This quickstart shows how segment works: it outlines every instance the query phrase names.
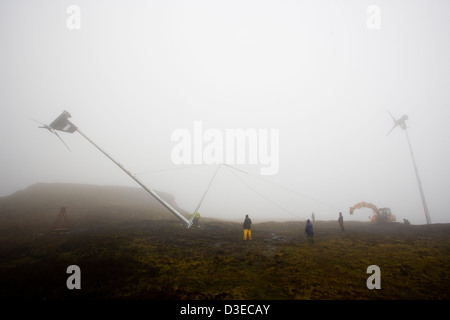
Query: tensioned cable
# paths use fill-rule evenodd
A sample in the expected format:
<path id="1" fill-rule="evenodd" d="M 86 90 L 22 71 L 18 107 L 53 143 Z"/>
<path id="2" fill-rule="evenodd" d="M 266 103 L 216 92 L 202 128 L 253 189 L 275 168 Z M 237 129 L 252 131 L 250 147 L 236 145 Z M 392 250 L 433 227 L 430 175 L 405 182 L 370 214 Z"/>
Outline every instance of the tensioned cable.
<path id="1" fill-rule="evenodd" d="M 244 181 L 234 173 L 234 172 L 230 170 L 231 173 L 240 181 L 244 184 L 250 189 L 258 195 L 264 199 L 269 202 L 273 205 L 294 216 L 298 218 L 306 220 L 304 217 L 301 217 L 293 213 L 285 208 L 274 202 L 268 198 L 257 191 Z"/>
<path id="2" fill-rule="evenodd" d="M 345 211 L 332 205 L 328 204 L 324 202 L 305 195 L 298 192 L 289 188 L 285 187 L 268 180 L 239 169 L 227 164 L 223 164 L 226 166 L 235 170 L 251 176 L 255 178 L 265 182 L 273 185 L 279 188 L 283 189 L 300 196 L 311 200 L 339 211 Z"/>
<path id="3" fill-rule="evenodd" d="M 179 167 L 173 168 L 163 169 L 150 171 L 135 173 L 135 175 L 148 174 L 164 172 L 169 171 L 184 169 L 194 167 L 200 165 L 188 165 L 186 166 Z"/>
<path id="4" fill-rule="evenodd" d="M 258 179 L 264 182 L 285 190 L 302 197 L 308 199 L 339 211 L 345 211 L 345 210 L 311 197 L 286 187 L 273 182 L 258 176 L 237 168 L 225 163 L 223 165 L 227 167 L 248 175 L 256 179 Z M 144 172 L 136 173 L 135 175 L 147 174 L 158 173 L 177 170 L 190 168 L 195 167 L 200 165 L 197 164 L 195 165 L 190 165 L 179 167 L 166 169 L 156 170 Z M 238 179 L 240 178 L 235 175 Z"/>
<path id="5" fill-rule="evenodd" d="M 195 216 L 204 200 L 206 195 L 211 187 L 214 180 L 221 166 L 221 164 L 218 164 L 216 171 L 215 171 L 213 176 L 208 185 L 207 188 L 204 193 L 192 215 L 190 222 L 191 224 Z"/>

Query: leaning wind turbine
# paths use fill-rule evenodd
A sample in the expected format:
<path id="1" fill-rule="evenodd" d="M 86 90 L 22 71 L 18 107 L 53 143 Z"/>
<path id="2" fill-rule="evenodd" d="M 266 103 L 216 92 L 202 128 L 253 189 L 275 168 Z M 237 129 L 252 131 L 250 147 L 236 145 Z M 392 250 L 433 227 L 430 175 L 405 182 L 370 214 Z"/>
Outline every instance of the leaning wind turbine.
<path id="1" fill-rule="evenodd" d="M 56 130 L 65 132 L 72 133 L 76 131 L 79 133 L 112 161 L 134 180 L 146 191 L 150 194 L 170 211 L 179 219 L 184 222 L 187 228 L 190 227 L 192 222 L 186 218 L 168 203 L 163 199 L 154 191 L 148 188 L 139 180 L 119 163 L 113 159 L 110 155 L 103 150 L 90 139 L 76 126 L 67 119 L 71 117 L 70 113 L 64 110 L 62 114 L 58 117 L 49 125 L 44 125 L 40 128 L 45 128 L 54 133 L 62 140 L 59 136 L 55 131 Z"/>
<path id="2" fill-rule="evenodd" d="M 387 134 L 388 135 L 395 127 L 399 126 L 405 131 L 413 163 L 417 180 L 420 193 L 423 206 L 427 224 L 431 224 L 431 219 L 429 213 L 428 208 L 423 190 L 421 180 L 419 175 L 418 170 L 413 151 L 411 145 L 407 129 L 406 120 L 408 120 L 408 116 L 404 114 L 401 118 L 397 119 L 388 111 L 394 122 L 394 126 L 392 128 Z"/>

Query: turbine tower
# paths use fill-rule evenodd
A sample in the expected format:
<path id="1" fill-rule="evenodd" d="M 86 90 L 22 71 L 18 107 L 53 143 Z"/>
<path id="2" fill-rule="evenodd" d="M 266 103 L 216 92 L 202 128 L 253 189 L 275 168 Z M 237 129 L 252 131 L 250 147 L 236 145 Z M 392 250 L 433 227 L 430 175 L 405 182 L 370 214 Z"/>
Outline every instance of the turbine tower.
<path id="1" fill-rule="evenodd" d="M 61 138 L 56 132 L 56 130 L 65 132 L 69 133 L 73 133 L 77 131 L 80 134 L 93 145 L 112 161 L 127 174 L 134 180 L 146 191 L 150 194 L 164 206 L 170 211 L 179 219 L 184 222 L 187 228 L 190 228 L 192 221 L 187 220 L 184 216 L 163 199 L 154 191 L 148 188 L 134 175 L 126 169 L 119 163 L 115 160 L 107 153 L 96 144 L 83 133 L 82 133 L 78 127 L 67 119 L 71 117 L 70 113 L 64 110 L 63 113 L 50 124 L 48 125 L 42 124 L 40 128 L 44 128 L 57 135 L 60 140 L 68 147 Z"/>
<path id="2" fill-rule="evenodd" d="M 411 145 L 407 129 L 406 120 L 408 120 L 408 116 L 404 114 L 401 118 L 397 119 L 396 120 L 392 114 L 388 112 L 392 118 L 394 122 L 394 126 L 391 129 L 387 134 L 388 135 L 394 128 L 398 126 L 400 127 L 405 131 L 409 148 L 413 163 L 420 193 L 423 206 L 427 224 L 431 224 L 431 219 L 429 213 L 428 208 L 423 190 L 421 180 L 419 175 L 418 170 L 413 151 Z"/>

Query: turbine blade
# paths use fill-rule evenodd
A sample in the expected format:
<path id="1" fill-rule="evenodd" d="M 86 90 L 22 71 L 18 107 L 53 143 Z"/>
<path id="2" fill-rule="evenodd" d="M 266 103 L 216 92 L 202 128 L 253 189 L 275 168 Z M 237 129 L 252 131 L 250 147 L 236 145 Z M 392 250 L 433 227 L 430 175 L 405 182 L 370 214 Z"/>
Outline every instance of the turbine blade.
<path id="1" fill-rule="evenodd" d="M 396 121 L 396 120 L 394 116 L 388 111 L 387 110 L 388 113 L 392 118 L 395 123 Z"/>
<path id="2" fill-rule="evenodd" d="M 389 135 L 392 130 L 398 125 L 396 123 L 389 131 L 386 136 Z"/>
<path id="3" fill-rule="evenodd" d="M 27 117 L 27 119 L 31 120 L 40 124 L 45 127 L 42 128 L 46 128 L 49 126 L 37 120 Z"/>
<path id="4" fill-rule="evenodd" d="M 71 150 L 70 149 L 60 136 L 56 133 L 58 132 L 52 131 L 51 132 L 53 133 L 57 136 L 68 149 L 70 152 Z"/>

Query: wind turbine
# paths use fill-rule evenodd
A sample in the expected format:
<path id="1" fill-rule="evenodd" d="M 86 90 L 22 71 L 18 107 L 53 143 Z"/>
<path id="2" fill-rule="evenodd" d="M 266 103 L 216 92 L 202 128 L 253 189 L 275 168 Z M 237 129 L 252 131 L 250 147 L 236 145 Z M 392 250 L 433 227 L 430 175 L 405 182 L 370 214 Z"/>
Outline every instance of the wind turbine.
<path id="1" fill-rule="evenodd" d="M 387 111 L 392 118 L 394 122 L 394 126 L 391 129 L 387 134 L 388 135 L 394 128 L 398 126 L 404 130 L 406 134 L 407 139 L 409 148 L 413 163 L 417 180 L 423 206 L 427 224 L 431 224 L 431 219 L 429 213 L 428 208 L 423 190 L 421 180 L 419 175 L 418 170 L 413 151 L 411 145 L 407 129 L 406 120 L 408 120 L 409 119 L 407 115 L 404 115 L 398 119 L 394 119 L 396 118 L 388 111 Z"/>
<path id="2" fill-rule="evenodd" d="M 187 228 L 190 228 L 192 222 L 187 219 L 179 212 L 163 199 L 154 191 L 150 189 L 141 182 L 136 176 L 131 173 L 115 160 L 107 153 L 96 144 L 90 139 L 76 126 L 67 119 L 71 117 L 70 113 L 64 110 L 62 114 L 55 119 L 51 124 L 47 125 L 41 123 L 43 126 L 39 128 L 45 128 L 54 133 L 62 140 L 59 136 L 55 131 L 56 130 L 65 132 L 70 133 L 76 132 L 76 131 L 80 134 L 100 151 L 105 155 L 112 161 L 121 169 L 134 180 L 146 191 L 151 195 L 170 211 L 179 219 L 185 224 Z"/>

